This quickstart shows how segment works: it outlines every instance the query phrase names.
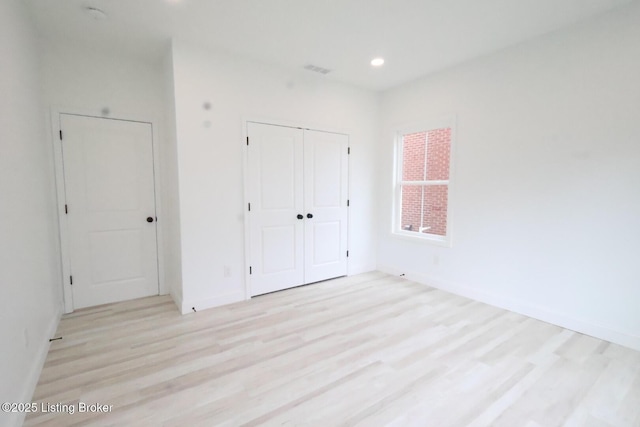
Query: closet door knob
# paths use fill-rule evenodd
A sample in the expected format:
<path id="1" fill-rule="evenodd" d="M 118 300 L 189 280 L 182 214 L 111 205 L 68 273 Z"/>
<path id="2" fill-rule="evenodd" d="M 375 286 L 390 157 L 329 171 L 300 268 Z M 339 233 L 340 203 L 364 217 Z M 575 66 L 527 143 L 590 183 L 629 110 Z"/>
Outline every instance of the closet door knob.
<path id="1" fill-rule="evenodd" d="M 146 221 L 149 223 L 151 223 L 155 220 L 151 217 L 147 217 Z"/>
<path id="2" fill-rule="evenodd" d="M 297 219 L 301 220 L 302 218 L 303 220 L 303 215 L 302 214 L 298 214 L 297 217 Z"/>
<path id="3" fill-rule="evenodd" d="M 308 219 L 313 218 L 313 215 L 310 213 L 308 213 L 307 216 Z"/>

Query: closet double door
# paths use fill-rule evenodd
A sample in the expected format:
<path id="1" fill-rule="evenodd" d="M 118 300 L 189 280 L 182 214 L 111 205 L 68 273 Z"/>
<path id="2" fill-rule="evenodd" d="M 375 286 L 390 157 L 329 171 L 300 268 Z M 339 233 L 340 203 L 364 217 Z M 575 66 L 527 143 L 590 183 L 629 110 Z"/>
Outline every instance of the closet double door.
<path id="1" fill-rule="evenodd" d="M 248 199 L 250 292 L 254 296 L 346 275 L 347 270 L 348 182 L 348 136 L 343 134 L 258 123 L 248 122 L 247 127 L 247 195 Z"/>

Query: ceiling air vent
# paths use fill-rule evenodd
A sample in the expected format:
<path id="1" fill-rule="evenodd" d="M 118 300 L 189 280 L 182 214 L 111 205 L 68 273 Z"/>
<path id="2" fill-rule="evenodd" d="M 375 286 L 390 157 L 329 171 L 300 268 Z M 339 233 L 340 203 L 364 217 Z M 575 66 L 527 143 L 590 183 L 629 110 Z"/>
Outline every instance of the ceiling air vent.
<path id="1" fill-rule="evenodd" d="M 305 66 L 304 65 L 304 69 L 315 72 L 325 75 L 332 71 L 331 70 L 321 67 L 310 64 L 309 64 Z"/>

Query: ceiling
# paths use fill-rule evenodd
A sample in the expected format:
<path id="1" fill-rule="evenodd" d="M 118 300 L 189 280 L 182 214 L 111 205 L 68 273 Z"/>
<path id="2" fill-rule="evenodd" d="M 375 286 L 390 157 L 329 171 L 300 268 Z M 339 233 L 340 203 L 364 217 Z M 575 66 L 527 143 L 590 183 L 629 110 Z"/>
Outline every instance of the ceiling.
<path id="1" fill-rule="evenodd" d="M 162 57 L 171 37 L 184 41 L 296 70 L 311 64 L 332 70 L 325 78 L 376 90 L 384 90 L 450 66 L 588 19 L 628 3 L 633 0 L 54 0 L 25 0 L 42 37 L 56 42 L 88 47 L 100 51 L 116 52 L 152 59 Z M 94 20 L 83 10 L 87 7 L 96 7 L 107 13 L 107 20 Z M 385 57 L 384 67 L 372 68 L 369 61 L 376 56 Z"/>

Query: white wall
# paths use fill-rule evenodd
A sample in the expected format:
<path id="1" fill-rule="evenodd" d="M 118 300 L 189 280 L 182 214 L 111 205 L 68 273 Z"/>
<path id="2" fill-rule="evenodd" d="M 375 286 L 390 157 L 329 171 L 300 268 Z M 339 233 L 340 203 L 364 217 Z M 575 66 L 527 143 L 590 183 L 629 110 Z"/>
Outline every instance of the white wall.
<path id="1" fill-rule="evenodd" d="M 164 125 L 165 133 L 162 156 L 163 168 L 163 178 L 164 196 L 163 200 L 165 221 L 164 220 L 165 234 L 165 260 L 166 258 L 165 281 L 170 285 L 169 290 L 173 300 L 180 309 L 182 305 L 182 278 L 180 232 L 180 206 L 177 164 L 177 146 L 175 100 L 175 94 L 172 49 L 169 45 L 163 63 L 163 79 L 165 99 L 165 121 Z"/>
<path id="2" fill-rule="evenodd" d="M 49 347 L 49 339 L 54 335 L 61 311 L 61 276 L 59 268 L 60 255 L 58 251 L 52 150 L 44 133 L 44 112 L 41 103 L 37 40 L 20 0 L 0 1 L 0 276 L 0 338 L 2 349 L 0 353 L 0 402 L 30 402 Z M 0 412 L 0 425 L 20 425 L 21 416 Z"/>
<path id="3" fill-rule="evenodd" d="M 52 105 L 66 107 L 87 109 L 99 116 L 103 108 L 109 108 L 110 112 L 109 116 L 118 118 L 126 115 L 152 117 L 164 119 L 164 101 L 162 64 L 149 62 L 126 56 L 117 56 L 83 48 L 43 41 L 41 46 L 44 88 L 44 100 L 48 107 Z"/>
<path id="4" fill-rule="evenodd" d="M 379 150 L 381 176 L 379 267 L 387 272 L 406 273 L 408 277 L 596 336 L 640 349 L 640 78 L 640 4 L 635 4 L 591 22 L 485 57 L 384 93 L 382 103 L 383 130 Z M 453 249 L 395 238 L 391 234 L 391 187 L 393 160 L 393 129 L 399 124 L 452 114 L 458 115 L 453 202 Z"/>
<path id="5" fill-rule="evenodd" d="M 158 226 L 162 231 L 160 243 L 163 255 L 164 279 L 167 286 L 166 291 L 173 294 L 175 289 L 179 289 L 180 273 L 179 236 L 177 214 L 177 194 L 175 156 L 175 139 L 170 138 L 172 128 L 166 98 L 169 94 L 166 85 L 167 77 L 162 63 L 147 62 L 136 58 L 106 54 L 77 47 L 60 45 L 44 42 L 42 48 L 44 98 L 47 108 L 55 107 L 67 111 L 83 111 L 100 117 L 104 108 L 109 110 L 107 117 L 142 120 L 152 120 L 160 141 L 155 141 L 160 150 L 160 181 L 155 184 L 162 203 L 158 205 Z"/>
<path id="6" fill-rule="evenodd" d="M 351 208 L 349 273 L 353 274 L 375 269 L 375 166 L 374 133 L 377 116 L 377 97 L 374 93 L 337 84 L 328 83 L 312 75 L 292 74 L 267 66 L 176 42 L 173 47 L 181 218 L 183 293 L 183 312 L 195 307 L 199 309 L 243 299 L 245 288 L 244 242 L 243 149 L 243 117 L 283 120 L 308 126 L 343 130 L 350 134 L 352 150 L 350 169 Z M 224 278 L 224 266 L 230 267 L 231 277 Z M 212 103 L 210 111 L 203 108 L 204 102 Z"/>

